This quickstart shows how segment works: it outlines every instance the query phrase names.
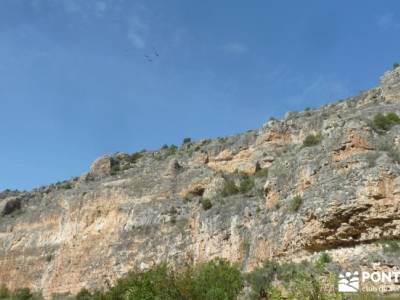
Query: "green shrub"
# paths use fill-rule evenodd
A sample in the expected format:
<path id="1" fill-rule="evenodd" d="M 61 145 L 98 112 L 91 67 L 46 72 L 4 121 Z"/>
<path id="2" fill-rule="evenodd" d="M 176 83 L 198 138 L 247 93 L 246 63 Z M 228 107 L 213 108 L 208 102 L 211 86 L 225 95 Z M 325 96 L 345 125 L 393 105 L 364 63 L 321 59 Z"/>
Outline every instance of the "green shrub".
<path id="1" fill-rule="evenodd" d="M 391 143 L 386 140 L 381 140 L 378 145 L 378 147 L 377 147 L 379 151 L 383 151 L 387 153 L 390 158 L 395 162 L 400 163 L 400 151 Z"/>
<path id="2" fill-rule="evenodd" d="M 61 188 L 66 189 L 72 189 L 73 187 L 71 183 L 67 182 L 62 184 L 61 183 Z"/>
<path id="3" fill-rule="evenodd" d="M 324 300 L 343 299 L 341 294 L 337 293 L 333 287 L 337 285 L 336 281 L 326 277 L 326 271 L 322 268 L 316 268 L 315 265 L 305 262 L 299 264 L 293 263 L 283 263 L 279 264 L 273 261 L 271 262 L 266 262 L 263 267 L 257 268 L 246 275 L 246 281 L 251 287 L 253 293 L 251 299 L 268 299 L 281 300 L 285 299 L 314 300 Z M 283 298 L 279 286 L 273 285 L 278 282 L 281 283 L 288 297 Z M 330 280 L 323 280 L 324 277 Z M 327 259 L 323 258 L 324 262 Z"/>
<path id="4" fill-rule="evenodd" d="M 129 277 L 129 281 L 124 297 L 125 300 L 148 299 L 156 299 L 175 300 L 184 299 L 178 286 L 173 272 L 169 270 L 165 264 L 163 264 L 144 272 L 137 272 Z"/>
<path id="5" fill-rule="evenodd" d="M 33 298 L 33 294 L 31 292 L 29 288 L 19 288 L 21 289 L 17 289 L 12 295 L 12 299 L 15 300 L 28 300 L 32 298 Z"/>
<path id="6" fill-rule="evenodd" d="M 369 152 L 366 156 L 367 164 L 368 162 L 368 167 L 371 168 L 375 166 L 376 165 L 376 161 L 379 156 L 379 153 L 377 152 Z"/>
<path id="7" fill-rule="evenodd" d="M 383 252 L 386 254 L 400 254 L 400 241 L 396 240 L 383 240 L 379 242 L 382 246 Z"/>
<path id="8" fill-rule="evenodd" d="M 239 193 L 239 189 L 238 188 L 233 180 L 226 180 L 223 187 L 222 191 L 222 195 L 223 197 L 227 197 Z"/>
<path id="9" fill-rule="evenodd" d="M 191 143 L 191 138 L 187 137 L 183 139 L 183 144 L 186 144 Z"/>
<path id="10" fill-rule="evenodd" d="M 317 145 L 322 141 L 322 135 L 320 134 L 313 135 L 311 134 L 306 137 L 303 142 L 303 147 L 309 147 Z"/>
<path id="11" fill-rule="evenodd" d="M 10 296 L 10 292 L 6 285 L 5 284 L 1 284 L 0 287 L 0 299 L 2 299 L 9 298 Z"/>
<path id="12" fill-rule="evenodd" d="M 256 171 L 255 176 L 258 177 L 268 177 L 268 168 L 262 168 L 264 169 L 260 169 Z"/>
<path id="13" fill-rule="evenodd" d="M 393 124 L 400 124 L 400 118 L 397 114 L 393 112 L 390 112 L 386 114 L 386 118 Z"/>
<path id="14" fill-rule="evenodd" d="M 275 277 L 276 272 L 279 265 L 275 262 L 271 261 L 266 261 L 263 266 L 255 269 L 251 272 L 246 274 L 245 281 L 251 286 L 253 294 L 253 298 L 257 298 L 262 299 L 267 296 L 268 292 L 271 288 L 271 285 Z"/>
<path id="15" fill-rule="evenodd" d="M 293 213 L 298 211 L 303 201 L 301 197 L 297 195 L 290 200 L 289 205 L 289 211 Z"/>
<path id="16" fill-rule="evenodd" d="M 393 70 L 399 67 L 400 65 L 399 63 L 394 63 L 393 66 Z"/>
<path id="17" fill-rule="evenodd" d="M 239 192 L 242 193 L 246 193 L 252 190 L 255 185 L 255 183 L 254 178 L 253 178 L 249 176 L 245 176 L 241 179 L 239 187 Z"/>
<path id="18" fill-rule="evenodd" d="M 168 149 L 166 151 L 166 156 L 171 156 L 176 154 L 178 147 L 175 145 L 170 145 Z"/>
<path id="19" fill-rule="evenodd" d="M 240 271 L 237 267 L 222 259 L 215 259 L 211 261 L 194 267 L 188 266 L 183 269 L 175 270 L 168 268 L 166 264 L 155 266 L 146 271 L 134 270 L 130 272 L 124 277 L 118 280 L 115 285 L 105 292 L 99 292 L 91 293 L 84 289 L 76 296 L 77 300 L 134 300 L 138 299 L 145 300 L 151 300 L 155 299 L 164 300 L 232 300 L 236 299 L 243 286 L 243 280 Z"/>
<path id="20" fill-rule="evenodd" d="M 134 164 L 132 163 L 136 163 L 143 155 L 143 154 L 139 152 L 135 152 L 128 156 L 128 162 Z"/>
<path id="21" fill-rule="evenodd" d="M 91 300 L 93 296 L 92 295 L 86 288 L 82 288 L 76 296 L 76 300 Z"/>
<path id="22" fill-rule="evenodd" d="M 201 204 L 203 209 L 206 210 L 210 209 L 212 207 L 212 203 L 211 203 L 210 199 L 206 198 L 202 198 L 201 200 Z"/>
<path id="23" fill-rule="evenodd" d="M 115 175 L 121 170 L 120 167 L 120 165 L 116 163 L 111 166 L 110 175 L 114 176 Z"/>
<path id="24" fill-rule="evenodd" d="M 325 252 L 322 252 L 319 257 L 315 260 L 315 267 L 320 270 L 323 270 L 325 267 L 327 263 L 331 262 L 331 259 L 329 255 Z"/>
<path id="25" fill-rule="evenodd" d="M 400 124 L 400 119 L 397 114 L 393 112 L 390 112 L 385 115 L 381 113 L 376 114 L 373 119 L 373 125 L 375 129 L 380 130 L 386 131 L 390 129 L 393 125 Z"/>
<path id="26" fill-rule="evenodd" d="M 223 259 L 215 259 L 199 266 L 194 270 L 192 287 L 191 290 L 191 296 L 187 299 L 216 300 L 223 300 L 236 299 L 243 287 L 243 279 L 239 269 Z"/>

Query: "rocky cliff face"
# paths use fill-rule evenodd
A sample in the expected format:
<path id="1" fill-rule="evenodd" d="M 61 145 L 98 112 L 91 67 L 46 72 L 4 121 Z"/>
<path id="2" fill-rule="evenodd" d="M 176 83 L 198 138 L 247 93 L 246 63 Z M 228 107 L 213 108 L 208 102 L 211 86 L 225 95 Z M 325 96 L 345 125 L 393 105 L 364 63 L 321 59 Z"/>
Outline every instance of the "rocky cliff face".
<path id="1" fill-rule="evenodd" d="M 145 268 L 163 261 L 174 263 L 199 262 L 221 256 L 239 264 L 245 272 L 272 258 L 283 260 L 298 260 L 310 258 L 320 251 L 327 251 L 334 260 L 345 266 L 351 265 L 391 267 L 399 262 L 397 257 L 386 255 L 377 240 L 400 238 L 400 171 L 399 160 L 400 126 L 394 126 L 385 133 L 375 129 L 371 121 L 377 113 L 395 112 L 400 114 L 400 67 L 383 75 L 379 86 L 350 99 L 311 110 L 287 114 L 283 120 L 271 120 L 261 129 L 230 137 L 184 143 L 180 148 L 164 147 L 158 151 L 106 156 L 95 161 L 89 173 L 65 182 L 36 189 L 30 192 L 2 192 L 0 197 L 0 281 L 13 288 L 24 287 L 42 290 L 45 296 L 70 292 L 76 294 L 82 287 L 97 288 L 108 285 L 133 267 Z M 303 142 L 310 133 L 322 141 L 308 147 L 303 147 Z"/>

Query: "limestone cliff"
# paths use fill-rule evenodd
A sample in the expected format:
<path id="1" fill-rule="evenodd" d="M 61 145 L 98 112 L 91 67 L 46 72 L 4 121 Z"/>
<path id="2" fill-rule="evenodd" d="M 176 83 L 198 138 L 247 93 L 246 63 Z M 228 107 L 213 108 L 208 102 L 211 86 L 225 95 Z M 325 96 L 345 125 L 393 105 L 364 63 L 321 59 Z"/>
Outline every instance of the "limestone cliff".
<path id="1" fill-rule="evenodd" d="M 120 153 L 100 158 L 94 162 L 89 173 L 71 180 L 26 192 L 6 191 L 0 194 L 0 281 L 13 288 L 24 287 L 42 291 L 45 296 L 70 292 L 75 293 L 83 287 L 94 288 L 106 286 L 135 266 L 143 268 L 165 261 L 176 264 L 208 260 L 215 257 L 223 257 L 240 264 L 246 272 L 268 259 L 295 260 L 307 259 L 321 251 L 328 251 L 332 258 L 344 266 L 353 264 L 368 265 L 378 261 L 381 265 L 392 266 L 398 262 L 397 257 L 386 256 L 376 240 L 400 238 L 400 170 L 399 161 L 400 125 L 383 132 L 373 126 L 372 120 L 377 113 L 400 112 L 400 67 L 383 75 L 379 86 L 350 99 L 303 112 L 288 113 L 283 120 L 271 120 L 260 129 L 229 137 L 195 142 L 188 141 L 178 148 L 164 147 L 158 151 L 129 154 Z M 303 141 L 312 133 L 320 142 L 304 148 Z M 205 199 L 209 199 L 212 206 L 204 205 Z"/>

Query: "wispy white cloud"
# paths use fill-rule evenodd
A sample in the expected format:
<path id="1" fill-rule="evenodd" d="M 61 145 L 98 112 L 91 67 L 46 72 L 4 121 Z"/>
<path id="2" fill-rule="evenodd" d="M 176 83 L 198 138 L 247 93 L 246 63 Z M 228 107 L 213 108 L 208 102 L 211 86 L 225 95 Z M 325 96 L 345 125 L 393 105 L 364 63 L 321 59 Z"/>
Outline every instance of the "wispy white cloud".
<path id="1" fill-rule="evenodd" d="M 128 39 L 133 46 L 138 49 L 142 49 L 146 47 L 147 43 L 146 41 L 146 37 L 148 34 L 149 28 L 147 24 L 140 18 L 137 16 L 132 16 L 129 22 L 128 35 Z"/>
<path id="2" fill-rule="evenodd" d="M 396 19 L 395 15 L 392 13 L 387 13 L 378 17 L 377 24 L 381 29 L 388 30 L 399 30 L 400 28 L 400 21 Z"/>
<path id="3" fill-rule="evenodd" d="M 82 17 L 89 17 L 90 15 L 100 17 L 104 16 L 110 9 L 118 8 L 121 4 L 121 0 L 56 0 L 30 0 L 31 5 L 35 10 L 40 11 L 46 10 L 50 8 L 60 9 L 69 15 L 74 15 Z"/>
<path id="4" fill-rule="evenodd" d="M 231 43 L 227 43 L 221 47 L 221 49 L 227 52 L 235 54 L 242 54 L 246 52 L 247 52 L 248 49 L 247 46 L 242 43 L 238 42 L 229 42 Z"/>

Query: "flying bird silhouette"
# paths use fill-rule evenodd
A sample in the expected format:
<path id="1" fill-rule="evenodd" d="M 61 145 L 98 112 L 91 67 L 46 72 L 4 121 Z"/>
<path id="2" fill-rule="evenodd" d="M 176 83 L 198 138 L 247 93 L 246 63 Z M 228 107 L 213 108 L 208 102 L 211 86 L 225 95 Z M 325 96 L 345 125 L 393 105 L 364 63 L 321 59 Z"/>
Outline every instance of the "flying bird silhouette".
<path id="1" fill-rule="evenodd" d="M 148 62 L 153 62 L 156 58 L 160 57 L 159 53 L 156 49 L 155 47 L 151 47 L 153 48 L 153 53 L 149 53 L 144 55 L 144 56 Z"/>

